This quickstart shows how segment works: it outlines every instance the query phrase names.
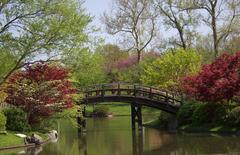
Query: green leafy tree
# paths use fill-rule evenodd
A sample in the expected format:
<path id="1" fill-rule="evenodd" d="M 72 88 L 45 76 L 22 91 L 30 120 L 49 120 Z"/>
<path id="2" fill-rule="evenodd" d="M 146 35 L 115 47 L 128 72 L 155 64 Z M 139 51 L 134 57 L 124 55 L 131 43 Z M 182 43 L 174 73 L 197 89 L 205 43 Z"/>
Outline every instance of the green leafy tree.
<path id="1" fill-rule="evenodd" d="M 62 53 L 70 52 L 73 47 L 82 48 L 83 44 L 88 40 L 88 36 L 86 33 L 86 28 L 91 20 L 91 17 L 88 16 L 81 7 L 82 2 L 71 0 L 49 0 L 45 1 L 41 0 L 34 0 L 28 1 L 24 0 L 0 0 L 0 7 L 0 60 L 6 61 L 9 59 L 13 61 L 10 63 L 3 63 L 8 66 L 6 68 L 1 61 L 0 72 L 1 70 L 0 79 L 0 83 L 4 83 L 9 76 L 15 71 L 21 68 L 27 64 L 31 64 L 39 60 L 39 58 L 44 58 L 44 61 L 52 61 L 60 58 Z"/>
<path id="2" fill-rule="evenodd" d="M 0 80 L 2 80 L 6 75 L 7 73 L 8 75 L 9 69 L 10 71 L 13 66 L 14 68 L 14 64 L 16 63 L 14 63 L 16 59 L 14 56 L 14 55 L 7 51 L 0 48 Z"/>
<path id="3" fill-rule="evenodd" d="M 68 55 L 65 59 L 64 63 L 70 68 L 71 68 L 72 75 L 71 77 L 73 81 L 77 83 L 81 86 L 93 85 L 95 84 L 104 83 L 106 79 L 106 76 L 104 70 L 104 60 L 102 56 L 98 53 L 94 53 L 88 50 L 89 49 L 85 49 L 81 51 L 76 51 L 71 53 L 71 55 Z"/>
<path id="4" fill-rule="evenodd" d="M 196 51 L 192 50 L 188 50 L 186 51 L 182 49 L 177 49 L 175 52 L 169 51 L 164 54 L 159 58 L 149 64 L 144 66 L 144 72 L 142 76 L 141 77 L 141 81 L 145 84 L 159 87 L 169 89 L 175 91 L 179 91 L 179 85 L 180 79 L 186 76 L 186 75 L 190 75 L 198 72 L 201 66 L 201 55 L 199 55 Z"/>

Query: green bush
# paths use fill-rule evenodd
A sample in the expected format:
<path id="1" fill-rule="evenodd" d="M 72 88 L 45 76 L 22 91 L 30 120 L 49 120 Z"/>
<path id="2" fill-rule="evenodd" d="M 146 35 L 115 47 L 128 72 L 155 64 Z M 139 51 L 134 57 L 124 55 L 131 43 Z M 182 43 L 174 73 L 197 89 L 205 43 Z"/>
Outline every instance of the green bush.
<path id="1" fill-rule="evenodd" d="M 185 125 L 192 124 L 193 122 L 193 116 L 194 112 L 202 103 L 194 101 L 189 101 L 185 103 L 180 107 L 180 108 L 177 114 L 177 117 L 178 123 L 180 126 Z"/>
<path id="2" fill-rule="evenodd" d="M 228 117 L 226 123 L 227 125 L 234 126 L 239 126 L 240 124 L 240 106 L 238 106 L 234 108 L 229 112 Z"/>
<path id="3" fill-rule="evenodd" d="M 93 112 L 93 116 L 98 117 L 107 117 L 109 113 L 109 107 L 105 106 L 98 106 L 96 107 L 95 107 Z"/>
<path id="4" fill-rule="evenodd" d="M 196 125 L 203 125 L 201 124 L 209 125 L 207 124 L 216 125 L 220 125 L 224 124 L 227 118 L 229 110 L 229 105 L 225 104 L 213 103 L 210 103 L 206 104 L 200 104 L 194 112 L 193 115 L 193 124 Z"/>
<path id="5" fill-rule="evenodd" d="M 40 132 L 45 133 L 49 131 L 54 129 L 57 125 L 57 120 L 53 118 L 46 118 L 44 119 L 42 118 L 39 123 L 35 124 L 34 124 L 31 126 L 33 131 L 37 131 Z M 69 121 L 71 121 L 70 119 L 72 118 L 68 118 Z"/>
<path id="6" fill-rule="evenodd" d="M 161 111 L 159 117 L 158 118 L 159 122 L 157 123 L 159 123 L 158 127 L 162 129 L 168 129 L 169 124 L 170 120 L 172 117 L 172 115 L 171 114 L 164 111 Z"/>
<path id="7" fill-rule="evenodd" d="M 5 131 L 6 127 L 6 118 L 4 114 L 0 111 L 0 131 Z"/>
<path id="8" fill-rule="evenodd" d="M 9 109 L 4 109 L 4 111 L 3 111 L 7 119 L 6 128 L 7 130 L 18 131 L 22 132 L 23 131 L 30 131 L 30 129 L 31 129 L 29 124 L 27 123 L 26 118 L 26 114 L 23 110 L 16 108 L 7 108 Z"/>

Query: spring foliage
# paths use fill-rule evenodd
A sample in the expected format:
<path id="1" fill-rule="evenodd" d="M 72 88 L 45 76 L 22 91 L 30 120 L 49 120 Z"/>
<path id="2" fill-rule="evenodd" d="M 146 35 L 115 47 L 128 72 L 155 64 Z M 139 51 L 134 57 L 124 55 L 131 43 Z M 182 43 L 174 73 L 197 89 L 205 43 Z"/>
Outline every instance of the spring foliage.
<path id="1" fill-rule="evenodd" d="M 25 67 L 25 70 L 19 71 L 10 76 L 7 82 L 7 86 L 5 91 L 9 94 L 6 100 L 7 103 L 13 105 L 22 109 L 27 113 L 27 119 L 30 124 L 34 123 L 39 121 L 41 117 L 46 117 L 63 108 L 67 108 L 72 106 L 73 102 L 70 94 L 75 94 L 75 90 L 67 79 L 68 75 L 68 70 L 57 66 L 42 63 L 38 63 L 34 65 L 29 65 Z"/>
<path id="2" fill-rule="evenodd" d="M 0 131 L 5 131 L 6 127 L 5 129 L 6 122 L 6 118 L 2 111 L 0 111 Z"/>
<path id="3" fill-rule="evenodd" d="M 184 78 L 183 81 L 182 86 L 185 93 L 189 96 L 201 101 L 212 102 L 220 102 L 225 100 L 227 101 L 231 99 L 235 96 L 239 96 L 240 94 L 240 52 L 239 52 L 234 55 L 224 54 L 214 61 L 212 64 L 208 65 L 204 65 L 198 75 L 189 76 Z"/>
<path id="4" fill-rule="evenodd" d="M 179 83 L 180 79 L 188 75 L 194 74 L 199 71 L 201 64 L 201 57 L 196 51 L 192 50 L 188 50 L 186 51 L 182 49 L 177 49 L 176 51 L 172 52 L 168 52 L 164 54 L 154 61 L 144 67 L 144 73 L 141 78 L 141 80 L 144 84 L 156 86 L 162 88 L 170 89 L 175 91 L 179 90 Z"/>

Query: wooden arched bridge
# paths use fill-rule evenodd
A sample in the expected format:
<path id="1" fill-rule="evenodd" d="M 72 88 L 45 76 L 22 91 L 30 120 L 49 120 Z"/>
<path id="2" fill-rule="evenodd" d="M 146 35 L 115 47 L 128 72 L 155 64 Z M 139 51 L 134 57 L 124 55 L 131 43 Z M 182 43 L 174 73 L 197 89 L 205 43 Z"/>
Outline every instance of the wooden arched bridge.
<path id="1" fill-rule="evenodd" d="M 142 112 L 141 107 L 144 106 L 150 107 L 162 110 L 172 114 L 176 114 L 181 104 L 181 100 L 179 96 L 172 92 L 157 88 L 144 86 L 135 84 L 115 83 L 111 83 L 113 84 L 104 84 L 89 86 L 81 90 L 84 94 L 85 96 L 82 101 L 83 104 L 94 104 L 104 102 L 126 102 L 131 104 L 131 110 L 133 127 L 135 127 L 135 122 L 139 122 L 138 123 L 141 128 L 142 124 Z"/>

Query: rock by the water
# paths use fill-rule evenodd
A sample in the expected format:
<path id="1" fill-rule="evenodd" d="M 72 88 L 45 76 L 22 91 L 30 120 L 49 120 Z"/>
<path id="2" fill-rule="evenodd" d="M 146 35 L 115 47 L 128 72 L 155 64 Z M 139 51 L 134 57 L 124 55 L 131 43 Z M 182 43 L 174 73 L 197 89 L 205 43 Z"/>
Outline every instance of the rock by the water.
<path id="1" fill-rule="evenodd" d="M 26 138 L 28 136 L 24 134 L 14 134 L 17 136 L 21 138 Z"/>
<path id="2" fill-rule="evenodd" d="M 40 145 L 43 141 L 42 137 L 36 134 L 32 134 L 31 136 L 27 136 L 25 139 L 25 143 L 27 144 L 28 143 L 33 143 L 37 145 Z"/>
<path id="3" fill-rule="evenodd" d="M 58 132 L 55 130 L 51 130 L 48 134 L 49 139 L 53 142 L 57 142 L 58 138 Z"/>
<path id="4" fill-rule="evenodd" d="M 57 139 L 58 137 L 58 132 L 55 130 L 51 130 L 48 135 L 49 135 L 49 138 L 53 139 Z"/>

